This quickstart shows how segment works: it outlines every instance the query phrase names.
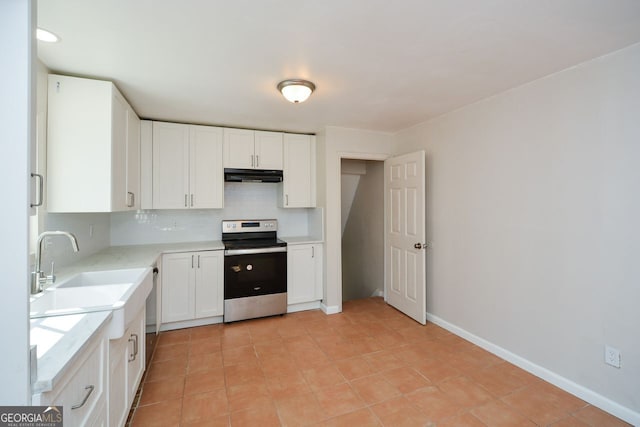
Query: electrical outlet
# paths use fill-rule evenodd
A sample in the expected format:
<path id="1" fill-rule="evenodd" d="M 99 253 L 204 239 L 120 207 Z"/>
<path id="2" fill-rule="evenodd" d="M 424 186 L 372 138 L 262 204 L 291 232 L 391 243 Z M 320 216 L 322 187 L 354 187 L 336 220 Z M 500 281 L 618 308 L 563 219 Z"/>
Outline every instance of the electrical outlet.
<path id="1" fill-rule="evenodd" d="M 619 350 L 608 345 L 605 345 L 605 363 L 614 367 L 619 368 L 621 367 L 621 356 Z"/>

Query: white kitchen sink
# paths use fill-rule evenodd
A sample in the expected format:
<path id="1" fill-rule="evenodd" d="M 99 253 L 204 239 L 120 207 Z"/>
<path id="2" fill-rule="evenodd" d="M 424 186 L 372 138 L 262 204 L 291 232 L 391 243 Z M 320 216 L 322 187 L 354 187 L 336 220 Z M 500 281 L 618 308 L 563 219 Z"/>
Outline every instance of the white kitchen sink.
<path id="1" fill-rule="evenodd" d="M 64 288 L 87 287 L 121 284 L 132 283 L 138 282 L 139 278 L 145 275 L 148 269 L 149 268 L 135 268 L 131 269 L 111 270 L 89 272 L 82 272 L 62 282 L 55 287 L 58 289 Z"/>
<path id="2" fill-rule="evenodd" d="M 132 269 L 80 273 L 54 287 L 46 289 L 42 294 L 32 296 L 30 307 L 30 317 L 35 318 L 101 311 L 112 311 L 113 315 L 109 325 L 109 339 L 117 339 L 122 337 L 127 326 L 144 305 L 153 285 L 152 268 L 138 268 Z"/>

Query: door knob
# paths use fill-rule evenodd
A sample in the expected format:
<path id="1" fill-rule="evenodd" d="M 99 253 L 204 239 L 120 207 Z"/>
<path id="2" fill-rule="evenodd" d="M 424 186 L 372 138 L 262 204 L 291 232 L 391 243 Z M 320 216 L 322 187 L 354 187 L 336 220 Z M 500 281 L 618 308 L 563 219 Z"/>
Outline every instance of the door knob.
<path id="1" fill-rule="evenodd" d="M 415 249 L 422 249 L 422 244 L 420 243 L 415 243 L 414 246 Z"/>

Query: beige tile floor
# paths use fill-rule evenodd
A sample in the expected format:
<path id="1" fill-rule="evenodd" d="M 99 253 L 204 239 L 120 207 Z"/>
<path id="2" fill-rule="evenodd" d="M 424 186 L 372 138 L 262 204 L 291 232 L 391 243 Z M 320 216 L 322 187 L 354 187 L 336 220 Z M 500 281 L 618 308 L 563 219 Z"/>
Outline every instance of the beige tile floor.
<path id="1" fill-rule="evenodd" d="M 545 382 L 433 324 L 422 326 L 386 305 L 379 297 L 344 303 L 343 313 L 327 316 L 319 311 L 309 311 L 224 325 L 214 325 L 162 333 L 155 353 L 143 383 L 141 396 L 133 414 L 133 426 L 349 426 L 557 426 L 622 426 L 628 424 Z"/>

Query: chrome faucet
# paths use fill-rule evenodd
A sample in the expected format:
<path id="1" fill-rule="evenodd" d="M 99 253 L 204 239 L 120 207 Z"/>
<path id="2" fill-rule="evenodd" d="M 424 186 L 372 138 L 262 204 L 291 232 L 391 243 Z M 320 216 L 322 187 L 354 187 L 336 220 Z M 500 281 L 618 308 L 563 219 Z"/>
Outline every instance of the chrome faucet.
<path id="1" fill-rule="evenodd" d="M 53 269 L 53 261 L 52 264 L 51 274 L 47 277 L 41 269 L 42 251 L 42 241 L 48 236 L 53 236 L 62 235 L 68 237 L 71 242 L 74 252 L 78 252 L 79 250 L 77 239 L 73 234 L 63 231 L 45 231 L 39 235 L 37 242 L 35 265 L 35 270 L 32 274 L 31 281 L 31 293 L 35 294 L 43 291 L 43 284 L 51 284 L 55 282 L 55 277 Z"/>

